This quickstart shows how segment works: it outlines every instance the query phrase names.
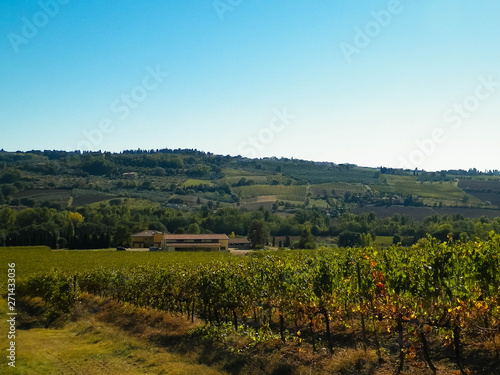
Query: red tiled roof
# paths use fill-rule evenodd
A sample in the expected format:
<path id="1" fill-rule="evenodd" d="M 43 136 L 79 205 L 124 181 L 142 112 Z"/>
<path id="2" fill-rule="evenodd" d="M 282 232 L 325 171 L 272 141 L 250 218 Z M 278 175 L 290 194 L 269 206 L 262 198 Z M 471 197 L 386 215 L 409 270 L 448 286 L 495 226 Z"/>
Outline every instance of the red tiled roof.
<path id="1" fill-rule="evenodd" d="M 169 240 L 225 240 L 229 239 L 227 235 L 223 234 L 168 234 L 163 236 L 164 239 Z"/>

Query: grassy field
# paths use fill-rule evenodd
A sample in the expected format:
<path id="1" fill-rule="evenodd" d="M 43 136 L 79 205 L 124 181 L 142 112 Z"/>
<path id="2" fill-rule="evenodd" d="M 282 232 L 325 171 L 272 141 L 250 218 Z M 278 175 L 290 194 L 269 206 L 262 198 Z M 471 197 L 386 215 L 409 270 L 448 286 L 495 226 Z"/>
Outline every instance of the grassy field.
<path id="1" fill-rule="evenodd" d="M 67 189 L 29 189 L 23 191 L 16 194 L 16 198 L 22 199 L 23 198 L 33 199 L 37 203 L 47 202 L 59 204 L 63 207 L 67 207 L 71 197 L 72 197 L 72 191 Z"/>
<path id="2" fill-rule="evenodd" d="M 319 199 L 311 199 L 309 205 L 311 207 L 327 208 L 328 206 L 327 202 L 325 200 Z"/>
<path id="3" fill-rule="evenodd" d="M 101 375 L 115 374 L 128 375 L 153 374 L 175 374 L 184 375 L 201 374 L 216 375 L 225 373 L 204 365 L 198 364 L 193 356 L 170 353 L 163 348 L 151 346 L 149 342 L 139 339 L 108 323 L 87 317 L 76 322 L 72 322 L 59 329 L 49 329 L 37 328 L 26 330 L 17 328 L 16 335 L 16 367 L 14 371 L 8 371 L 4 369 L 7 365 L 3 360 L 1 374 L 13 373 L 26 375 L 63 374 L 78 374 Z M 6 316 L 6 301 L 2 299 L 0 303 L 0 311 L 2 316 Z M 3 332 L 9 332 L 6 319 L 1 319 L 0 328 Z"/>
<path id="4" fill-rule="evenodd" d="M 199 186 L 204 185 L 212 186 L 213 184 L 211 181 L 207 180 L 191 179 L 187 179 L 182 185 L 182 187 L 186 188 L 191 187 L 195 187 Z"/>
<path id="5" fill-rule="evenodd" d="M 442 215 L 451 215 L 460 214 L 467 218 L 477 218 L 484 216 L 493 219 L 500 216 L 500 210 L 494 209 L 472 208 L 450 207 L 439 208 L 423 207 L 387 206 L 365 206 L 360 208 L 355 208 L 354 213 L 358 214 L 366 212 L 373 212 L 380 218 L 385 218 L 394 216 L 396 214 L 407 216 L 415 220 L 421 221 L 427 217 L 435 215 L 441 216 Z"/>
<path id="6" fill-rule="evenodd" d="M 354 194 L 363 194 L 367 191 L 363 184 L 354 184 L 338 182 L 336 183 L 330 183 L 311 185 L 309 189 L 313 197 L 326 195 L 324 194 L 332 195 L 332 190 L 336 193 L 333 195 L 342 197 L 347 192 Z"/>
<path id="7" fill-rule="evenodd" d="M 39 204 L 45 202 L 58 205 L 63 208 L 71 206 L 74 207 L 78 207 L 115 198 L 115 195 L 105 193 L 93 190 L 83 189 L 74 189 L 28 189 L 16 194 L 16 198 L 22 199 L 24 198 L 32 200 Z"/>
<path id="8" fill-rule="evenodd" d="M 268 196 L 273 195 L 278 197 L 278 199 L 297 200 L 304 200 L 308 188 L 304 185 L 293 185 L 289 186 L 281 185 L 253 185 L 249 186 L 245 186 L 234 189 L 241 194 L 241 198 L 249 198 L 259 196 Z M 298 199 L 290 199 L 290 197 L 294 197 Z"/>
<path id="9" fill-rule="evenodd" d="M 146 201 L 150 201 L 150 203 L 158 205 L 158 206 L 167 202 L 172 196 L 170 192 L 158 191 L 140 190 L 128 193 L 128 195 L 132 198 Z"/>
<path id="10" fill-rule="evenodd" d="M 257 172 L 256 170 L 252 170 L 243 168 L 237 169 L 229 168 L 225 168 L 221 171 L 223 172 L 225 177 L 247 177 L 247 178 L 251 176 L 262 176 L 266 174 L 263 172 Z"/>
<path id="11" fill-rule="evenodd" d="M 377 236 L 374 241 L 374 244 L 377 245 L 385 247 L 393 244 L 393 237 L 389 236 Z"/>
<path id="12" fill-rule="evenodd" d="M 161 207 L 161 203 L 145 199 L 137 198 L 120 198 L 122 200 L 122 204 L 124 204 L 131 210 L 141 210 L 146 208 L 150 208 L 153 209 Z M 90 207 L 96 209 L 104 202 L 100 201 L 102 202 L 91 203 L 93 204 L 87 205 Z"/>
<path id="13" fill-rule="evenodd" d="M 287 176 L 289 176 L 295 179 L 303 179 L 312 184 L 316 184 L 340 182 L 354 183 L 371 184 L 378 183 L 379 179 L 375 169 L 356 167 L 348 167 L 337 165 L 320 164 L 309 162 L 302 162 L 294 164 L 286 163 L 282 165 L 282 172 Z"/>
<path id="14" fill-rule="evenodd" d="M 307 329 L 303 330 L 304 343 L 296 337 L 288 337 L 284 344 L 277 335 L 254 347 L 251 339 L 245 336 L 247 328 L 242 326 L 240 334 L 222 325 L 216 331 L 195 318 L 193 322 L 184 315 L 142 307 L 82 293 L 78 298 L 70 320 L 59 329 L 20 329 L 16 332 L 17 354 L 17 373 L 30 374 L 223 374 L 222 368 L 233 375 L 296 374 L 352 374 L 388 375 L 394 373 L 399 351 L 395 331 L 379 331 L 379 338 L 383 351 L 383 362 L 379 365 L 375 349 L 362 350 L 359 327 L 351 320 L 348 326 L 337 320 L 331 321 L 337 347 L 331 355 L 326 349 L 314 350 L 306 340 Z M 2 266 L 15 261 L 18 277 L 52 269 L 55 264 L 62 270 L 75 271 L 98 267 L 124 268 L 149 264 L 159 265 L 175 263 L 188 264 L 206 263 L 223 259 L 233 259 L 240 264 L 243 259 L 254 262 L 254 257 L 233 257 L 228 254 L 206 253 L 181 253 L 117 252 L 104 249 L 97 251 L 51 251 L 45 247 L 31 248 L 5 248 L 0 251 Z M 474 339 L 464 348 L 466 364 L 478 373 L 491 374 L 499 372 L 478 372 L 486 361 L 490 369 L 498 369 L 498 364 L 492 360 L 495 349 L 492 340 L 481 341 Z M 440 369 L 438 374 L 458 374 L 456 367 L 452 362 L 453 354 L 444 354 L 444 341 L 435 341 L 431 337 L 433 361 Z M 404 374 L 430 374 L 421 358 L 416 362 L 408 361 Z M 301 251 L 276 252 L 284 262 L 301 255 Z M 26 306 L 34 306 L 34 302 L 46 305 L 38 296 L 27 301 Z M 7 303 L 2 300 L 0 311 L 5 317 Z M 377 237 L 379 244 L 385 244 L 391 237 Z M 0 328 L 7 332 L 6 320 L 2 321 Z M 214 332 L 212 336 L 200 336 L 200 332 Z M 289 329 L 295 331 L 291 323 Z M 259 258 L 267 257 L 262 253 Z M 480 360 L 479 355 L 486 355 Z"/>
<path id="15" fill-rule="evenodd" d="M 80 189 L 73 189 L 72 194 L 72 206 L 77 207 L 86 205 L 111 199 L 117 197 L 114 195 L 108 194 L 97 191 L 92 190 Z"/>
<path id="16" fill-rule="evenodd" d="M 239 174 L 241 175 L 231 176 L 227 176 L 222 179 L 222 181 L 226 181 L 230 184 L 234 184 L 239 182 L 242 178 L 244 178 L 248 181 L 252 181 L 257 184 L 266 184 L 268 181 L 268 177 L 263 175 L 243 175 Z"/>
<path id="17" fill-rule="evenodd" d="M 437 198 L 445 195 L 451 198 L 459 199 L 463 198 L 464 194 L 456 185 L 457 184 L 452 182 L 440 183 L 421 183 L 417 182 L 417 178 L 412 176 L 407 176 L 385 175 L 386 185 L 375 185 L 372 187 L 383 193 L 387 192 L 404 195 L 412 194 L 424 197 L 430 197 Z"/>
<path id="18" fill-rule="evenodd" d="M 432 204 L 441 201 L 447 205 L 461 205 L 463 199 L 467 194 L 457 186 L 457 182 L 429 183 L 418 183 L 416 177 L 410 176 L 383 175 L 386 181 L 386 184 L 371 185 L 371 188 L 380 192 L 381 193 L 387 193 L 398 194 L 403 196 L 412 194 L 414 196 L 423 198 L 426 204 Z M 469 204 L 480 204 L 483 202 L 469 195 Z"/>
<path id="19" fill-rule="evenodd" d="M 485 190 L 500 191 L 500 182 L 498 178 L 494 179 L 480 180 L 475 179 L 473 180 L 463 179 L 459 179 L 458 186 L 463 189 Z"/>
<path id="20" fill-rule="evenodd" d="M 252 210 L 257 210 L 260 206 L 267 208 L 267 209 L 271 209 L 272 205 L 278 198 L 277 196 L 273 195 L 263 195 L 259 196 L 245 199 L 241 201 L 241 206 L 247 209 Z"/>
<path id="21" fill-rule="evenodd" d="M 128 207 L 132 210 L 137 209 L 152 208 L 152 209 L 160 207 L 161 205 L 160 203 L 142 199 L 127 198 L 127 202 L 126 203 Z"/>
<path id="22" fill-rule="evenodd" d="M 470 180 L 460 179 L 458 182 L 458 186 L 463 189 L 467 191 L 467 193 L 484 202 L 490 202 L 494 206 L 500 207 L 500 182 L 497 177 L 497 179 L 478 180 Z"/>
<path id="23" fill-rule="evenodd" d="M 470 191 L 467 193 L 483 202 L 488 206 L 493 206 L 500 207 L 500 192 L 498 191 L 487 191 L 483 192 L 475 191 Z"/>
<path id="24" fill-rule="evenodd" d="M 115 269 L 130 268 L 139 266 L 156 265 L 166 265 L 174 263 L 201 264 L 223 258 L 231 258 L 230 254 L 224 253 L 196 253 L 196 257 L 191 253 L 144 252 L 118 252 L 112 249 L 92 250 L 52 250 L 47 247 L 8 247 L 0 249 L 0 271 L 2 275 L 7 273 L 7 263 L 16 263 L 17 278 L 24 278 L 34 274 L 47 272 L 53 269 L 72 272 L 99 268 L 104 267 Z"/>

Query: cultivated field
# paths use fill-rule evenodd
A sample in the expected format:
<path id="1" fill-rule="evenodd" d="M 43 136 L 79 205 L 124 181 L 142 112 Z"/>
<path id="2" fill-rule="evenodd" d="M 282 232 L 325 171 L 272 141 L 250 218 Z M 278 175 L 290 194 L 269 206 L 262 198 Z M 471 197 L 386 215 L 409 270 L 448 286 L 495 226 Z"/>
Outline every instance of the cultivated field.
<path id="1" fill-rule="evenodd" d="M 366 206 L 355 209 L 354 212 L 358 214 L 366 212 L 374 212 L 378 217 L 383 218 L 391 217 L 396 214 L 405 215 L 415 220 L 420 221 L 430 216 L 437 215 L 439 216 L 444 215 L 451 215 L 460 214 L 467 218 L 477 218 L 483 216 L 493 219 L 500 216 L 500 210 L 496 209 L 467 208 L 457 207 L 446 207 L 442 208 L 424 207 L 394 206 Z"/>
<path id="2" fill-rule="evenodd" d="M 500 354 L 496 343 L 500 336 L 499 304 L 500 278 L 500 237 L 495 235 L 486 241 L 463 244 L 439 244 L 432 240 L 426 240 L 411 248 L 373 248 L 306 251 L 256 252 L 250 256 L 240 257 L 216 253 L 166 253 L 99 251 L 52 251 L 47 248 L 5 248 L 0 250 L 3 273 L 8 262 L 15 262 L 18 278 L 16 289 L 25 311 L 23 320 L 26 327 L 56 324 L 65 329 L 55 336 L 43 330 L 23 330 L 18 337 L 38 341 L 29 347 L 33 357 L 24 360 L 33 367 L 45 356 L 47 369 L 65 369 L 69 361 L 76 366 L 79 361 L 65 349 L 81 345 L 89 353 L 101 353 L 103 367 L 129 369 L 130 358 L 145 358 L 153 365 L 152 373 L 161 373 L 158 361 L 175 359 L 159 352 L 192 353 L 191 360 L 177 359 L 188 367 L 195 363 L 210 364 L 215 370 L 233 374 L 312 373 L 349 373 L 387 375 L 398 368 L 409 374 L 426 374 L 436 367 L 440 374 L 470 373 L 496 374 L 500 371 L 499 362 L 494 358 Z M 69 359 L 60 363 L 43 348 L 59 339 L 68 345 L 54 346 L 51 353 L 60 353 Z M 118 349 L 112 337 L 127 341 L 124 331 L 133 336 L 134 346 Z M 144 339 L 158 346 L 158 351 L 151 352 L 144 344 Z M 126 355 L 113 358 L 110 353 L 125 349 Z M 200 374 L 213 371 L 199 367 Z M 63 322 L 71 317 L 77 324 Z M 98 366 L 90 357 L 89 365 Z"/>
<path id="3" fill-rule="evenodd" d="M 205 185 L 212 186 L 213 184 L 208 180 L 191 179 L 187 179 L 182 185 L 182 187 L 188 188 L 191 187 L 196 187 L 201 185 Z"/>
<path id="4" fill-rule="evenodd" d="M 74 272 L 81 270 L 90 270 L 102 268 L 113 269 L 127 269 L 135 267 L 156 265 L 163 266 L 178 264 L 195 265 L 227 258 L 232 259 L 228 253 L 178 253 L 156 252 L 118 252 L 114 249 L 84 250 L 52 250 L 44 245 L 37 247 L 26 247 L 0 248 L 0 272 L 7 273 L 7 263 L 16 262 L 17 277 L 21 279 L 37 274 L 53 271 Z"/>
<path id="5" fill-rule="evenodd" d="M 302 186 L 266 185 L 252 185 L 250 186 L 246 186 L 235 188 L 235 191 L 241 195 L 241 198 L 248 198 L 260 196 L 275 196 L 279 199 L 290 200 L 301 200 L 305 199 L 307 188 L 306 186 Z M 291 198 L 297 198 L 295 199 L 289 199 Z"/>
<path id="6" fill-rule="evenodd" d="M 430 199 L 436 199 L 446 197 L 447 201 L 460 203 L 466 194 L 459 188 L 455 182 L 442 182 L 424 183 L 418 182 L 416 177 L 410 176 L 405 176 L 383 175 L 386 180 L 386 185 L 372 185 L 372 188 L 385 193 L 385 192 L 406 195 L 412 194 L 418 197 Z"/>

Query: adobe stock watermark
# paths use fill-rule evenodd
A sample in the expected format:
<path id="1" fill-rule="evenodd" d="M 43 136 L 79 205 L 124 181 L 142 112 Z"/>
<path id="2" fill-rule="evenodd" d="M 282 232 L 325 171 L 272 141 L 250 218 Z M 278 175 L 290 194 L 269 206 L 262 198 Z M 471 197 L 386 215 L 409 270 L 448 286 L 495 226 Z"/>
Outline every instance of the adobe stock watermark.
<path id="1" fill-rule="evenodd" d="M 214 0 L 212 4 L 214 8 L 217 13 L 220 20 L 224 21 L 225 17 L 225 13 L 229 12 L 231 13 L 244 1 L 242 0 Z"/>
<path id="2" fill-rule="evenodd" d="M 366 23 L 363 28 L 355 27 L 355 35 L 351 43 L 343 42 L 339 45 L 344 57 L 348 63 L 352 62 L 353 55 L 359 55 L 370 45 L 372 41 L 380 35 L 382 31 L 388 27 L 392 21 L 393 17 L 403 12 L 404 8 L 400 0 L 390 0 L 387 4 L 386 9 L 371 12 L 372 19 Z"/>
<path id="3" fill-rule="evenodd" d="M 149 67 L 145 68 L 147 73 L 143 78 L 140 84 L 136 85 L 127 93 L 114 100 L 110 105 L 110 111 L 118 117 L 114 120 L 110 117 L 105 117 L 100 120 L 98 127 L 88 130 L 83 130 L 82 133 L 84 139 L 78 143 L 77 150 L 91 150 L 95 149 L 102 143 L 104 136 L 112 133 L 115 129 L 115 124 L 118 120 L 123 121 L 128 118 L 132 110 L 138 108 L 140 104 L 146 100 L 150 92 L 159 87 L 166 77 L 168 77 L 168 73 L 162 71 L 158 64 L 155 69 Z"/>
<path id="4" fill-rule="evenodd" d="M 291 122 L 296 116 L 288 113 L 286 108 L 283 108 L 282 112 L 276 109 L 273 110 L 274 115 L 270 121 L 268 126 L 261 129 L 259 131 L 256 135 L 250 136 L 238 146 L 238 153 L 243 156 L 250 158 L 254 158 L 258 156 L 258 152 L 261 151 L 274 140 L 276 134 L 281 133 Z"/>
<path id="5" fill-rule="evenodd" d="M 443 119 L 449 128 L 444 128 L 438 127 L 433 129 L 429 137 L 415 142 L 416 148 L 406 157 L 400 157 L 399 163 L 399 167 L 405 169 L 412 169 L 417 168 L 423 164 L 427 158 L 431 156 L 436 150 L 439 145 L 445 143 L 448 139 L 449 131 L 456 131 L 463 125 L 464 121 L 468 119 L 481 107 L 481 103 L 491 98 L 500 86 L 500 81 L 495 81 L 492 76 L 487 77 L 479 76 L 479 82 L 473 94 L 466 97 L 460 102 L 453 104 L 450 109 L 446 110 L 443 115 Z"/>
<path id="6" fill-rule="evenodd" d="M 40 10 L 34 13 L 30 19 L 26 17 L 21 18 L 22 25 L 19 33 L 8 32 L 7 37 L 15 53 L 19 53 L 21 45 L 25 45 L 37 35 L 41 29 L 48 25 L 50 19 L 56 17 L 60 11 L 60 6 L 68 4 L 70 0 L 40 0 L 38 3 Z"/>

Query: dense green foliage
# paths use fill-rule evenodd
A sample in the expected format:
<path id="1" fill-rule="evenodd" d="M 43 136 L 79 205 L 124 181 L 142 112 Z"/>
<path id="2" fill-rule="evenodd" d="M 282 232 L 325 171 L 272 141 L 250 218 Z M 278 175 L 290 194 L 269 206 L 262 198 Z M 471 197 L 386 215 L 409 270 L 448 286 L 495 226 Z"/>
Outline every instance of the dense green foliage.
<path id="1" fill-rule="evenodd" d="M 262 220 L 255 220 L 250 223 L 248 231 L 248 238 L 253 247 L 258 247 L 262 248 L 263 246 L 268 244 L 270 240 L 270 232 L 269 228 L 266 223 Z"/>
<path id="2" fill-rule="evenodd" d="M 234 233 L 240 237 L 253 233 L 249 225 L 257 220 L 263 222 L 272 236 L 300 236 L 307 229 L 315 238 L 304 239 L 297 247 L 315 247 L 314 242 L 348 246 L 369 245 L 377 236 L 394 237 L 394 242 L 410 245 L 429 234 L 444 242 L 451 233 L 455 239 L 479 238 L 486 239 L 490 230 L 500 231 L 494 204 L 500 184 L 477 171 L 453 171 L 463 174 L 458 184 L 446 172 L 432 173 L 386 169 L 362 168 L 349 164 L 318 163 L 300 160 L 271 158 L 255 159 L 217 155 L 191 150 L 167 150 L 145 151 L 137 150 L 118 154 L 51 151 L 34 151 L 26 153 L 11 153 L 0 151 L 0 246 L 48 245 L 52 248 L 69 248 L 73 249 L 104 248 L 130 244 L 130 234 L 148 229 L 172 233 Z M 453 206 L 456 213 L 448 212 L 444 206 Z M 284 246 L 290 247 L 299 238 L 294 238 Z M 271 243 L 271 239 L 265 238 L 258 243 Z M 483 195 L 490 200 L 481 203 Z"/>
<path id="3" fill-rule="evenodd" d="M 444 242 L 450 234 L 456 239 L 467 239 L 471 238 L 487 239 L 490 231 L 500 232 L 500 217 L 492 220 L 485 217 L 474 219 L 467 219 L 461 215 L 431 216 L 420 222 L 412 220 L 408 217 L 397 214 L 390 218 L 379 218 L 373 213 L 366 213 L 358 215 L 345 213 L 333 219 L 319 209 L 299 209 L 292 215 L 283 216 L 263 208 L 256 211 L 246 211 L 239 208 L 211 208 L 204 206 L 194 211 L 183 211 L 166 207 L 135 207 L 126 199 L 82 207 L 74 211 L 50 209 L 46 207 L 27 208 L 20 211 L 8 207 L 0 208 L 0 246 L 27 246 L 44 245 L 54 248 L 106 248 L 119 245 L 130 245 L 130 234 L 148 229 L 172 233 L 234 233 L 241 236 L 245 236 L 254 232 L 250 227 L 252 222 L 261 222 L 270 232 L 271 236 L 300 236 L 306 228 L 321 243 L 321 237 L 338 237 L 339 246 L 349 246 L 370 245 L 362 240 L 367 233 L 374 239 L 378 236 L 395 236 L 395 243 L 400 242 L 404 245 L 410 245 L 429 234 Z M 266 235 L 260 243 L 265 244 L 271 241 Z M 305 241 L 298 248 L 310 248 Z"/>
<path id="4" fill-rule="evenodd" d="M 32 151 L 28 153 L 11 153 L 0 151 L 0 203 L 32 207 L 40 205 L 60 209 L 82 205 L 119 196 L 145 199 L 166 204 L 192 204 L 199 199 L 202 204 L 211 201 L 252 207 L 252 198 L 273 196 L 274 201 L 280 208 L 299 206 L 328 208 L 333 213 L 349 208 L 367 204 L 380 205 L 403 204 L 409 206 L 433 206 L 444 205 L 470 207 L 489 206 L 473 195 L 468 195 L 455 182 L 446 172 L 432 173 L 398 170 L 363 168 L 348 164 L 322 163 L 282 158 L 249 159 L 205 153 L 194 150 L 165 150 L 151 151 L 127 151 L 120 154 L 104 153 L 88 153 L 53 151 Z M 463 171 L 460 181 L 474 178 L 474 191 L 483 188 L 497 191 L 499 187 L 490 184 L 489 177 L 479 172 L 473 174 Z"/>

